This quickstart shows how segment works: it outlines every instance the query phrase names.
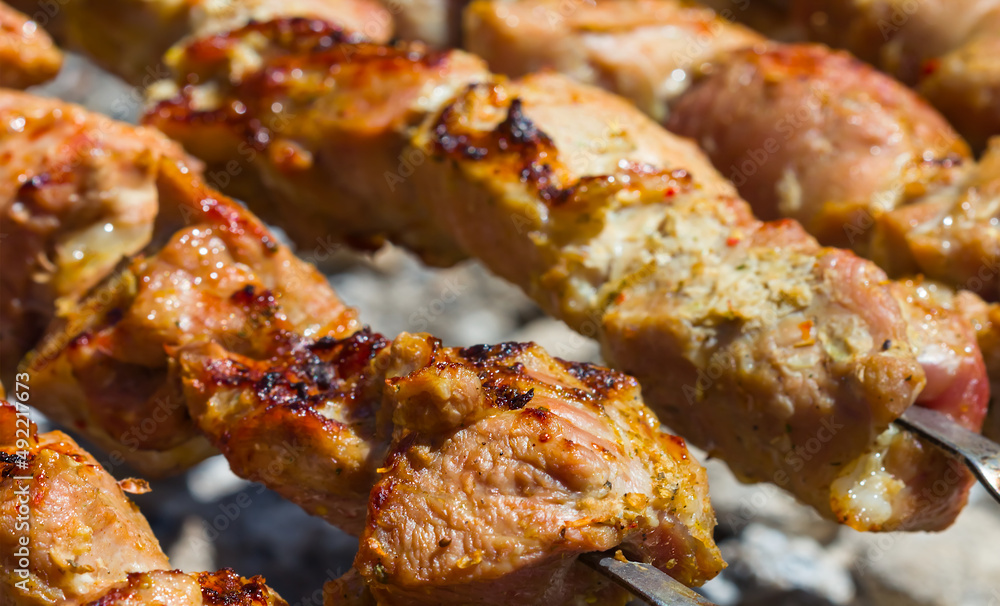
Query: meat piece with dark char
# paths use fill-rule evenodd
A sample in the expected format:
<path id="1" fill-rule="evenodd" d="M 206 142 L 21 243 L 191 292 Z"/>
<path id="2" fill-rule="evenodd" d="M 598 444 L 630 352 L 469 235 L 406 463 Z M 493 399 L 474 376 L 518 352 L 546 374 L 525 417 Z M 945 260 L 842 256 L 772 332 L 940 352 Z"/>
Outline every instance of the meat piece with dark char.
<path id="1" fill-rule="evenodd" d="M 378 0 L 242 0 L 231 2 L 204 0 L 60 0 L 57 5 L 42 5 L 36 0 L 7 0 L 16 8 L 37 16 L 40 23 L 47 28 L 61 45 L 86 54 L 103 67 L 137 86 L 148 87 L 164 76 L 163 57 L 170 47 L 190 35 L 203 36 L 240 27 L 249 23 L 281 17 L 297 17 L 323 19 L 372 40 L 386 42 L 393 36 L 392 15 Z"/>
<path id="2" fill-rule="evenodd" d="M 358 328 L 352 312 L 339 301 L 320 272 L 295 257 L 260 221 L 239 205 L 203 185 L 195 164 L 161 134 L 99 117 L 76 106 L 17 93 L 3 93 L 0 105 L 10 120 L 22 119 L 23 130 L 6 134 L 2 153 L 10 159 L 0 191 L 7 191 L 3 253 L 12 263 L 3 273 L 4 359 L 13 362 L 51 325 L 23 366 L 33 377 L 33 403 L 58 422 L 83 433 L 119 460 L 126 460 L 149 476 L 181 470 L 214 452 L 192 422 L 171 359 L 170 348 L 195 340 L 222 340 L 245 355 L 271 350 L 270 334 L 287 333 L 310 339 L 347 334 Z M 144 255 L 122 261 L 140 250 Z"/>
<path id="3" fill-rule="evenodd" d="M 241 362 L 206 346 L 189 347 L 181 356 L 192 401 L 200 398 L 195 414 L 203 429 L 222 436 L 221 446 L 238 472 L 263 469 L 263 462 L 282 455 L 274 447 L 298 454 L 273 476 L 251 475 L 313 512 L 362 536 L 354 574 L 328 587 L 328 595 L 341 595 L 352 587 L 384 603 L 550 603 L 572 603 L 585 597 L 623 604 L 628 594 L 574 562 L 577 554 L 616 547 L 692 586 L 712 577 L 724 566 L 711 536 L 715 521 L 709 502 L 705 474 L 680 439 L 661 433 L 657 419 L 642 403 L 636 381 L 622 374 L 556 360 L 532 343 L 461 349 L 445 348 L 428 335 L 401 334 L 391 344 L 365 331 L 331 346 L 315 344 L 291 356 L 288 366 L 269 364 L 276 377 L 263 384 L 253 370 L 234 370 Z M 344 436 L 354 431 L 365 436 L 368 456 L 353 456 Z M 328 364 L 321 388 L 301 362 Z"/>

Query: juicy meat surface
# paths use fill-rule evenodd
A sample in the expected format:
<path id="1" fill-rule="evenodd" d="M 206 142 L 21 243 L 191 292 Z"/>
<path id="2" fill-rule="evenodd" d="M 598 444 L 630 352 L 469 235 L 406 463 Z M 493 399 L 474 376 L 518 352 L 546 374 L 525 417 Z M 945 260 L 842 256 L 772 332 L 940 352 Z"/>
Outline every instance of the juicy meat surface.
<path id="1" fill-rule="evenodd" d="M 36 436 L 34 425 L 29 426 L 27 407 L 1 402 L 0 407 L 0 544 L 0 605 L 82 604 L 97 598 L 109 587 L 125 579 L 129 573 L 170 567 L 147 522 L 125 495 L 122 488 L 92 457 L 64 433 L 52 432 Z M 29 579 L 24 579 L 15 571 L 22 568 L 17 553 L 22 535 L 29 538 Z M 27 454 L 27 468 L 23 466 L 22 454 Z M 20 587 L 15 584 L 24 580 L 29 581 Z"/>
<path id="2" fill-rule="evenodd" d="M 0 182 L 5 203 L 3 252 L 7 269 L 2 273 L 4 352 L 12 367 L 55 317 L 42 342 L 24 363 L 36 382 L 32 402 L 57 421 L 82 432 L 111 453 L 153 476 L 184 468 L 213 452 L 190 419 L 179 381 L 171 367 L 169 348 L 195 340 L 221 339 L 244 354 L 270 349 L 269 334 L 282 331 L 315 338 L 355 329 L 353 315 L 341 304 L 320 273 L 295 257 L 265 226 L 239 205 L 207 188 L 179 149 L 155 131 L 106 120 L 75 106 L 16 93 L 3 93 L 0 100 L 6 119 L 21 126 L 2 140 L 6 179 Z M 146 253 L 118 267 L 125 256 L 141 251 Z"/>
<path id="3" fill-rule="evenodd" d="M 793 0 L 791 8 L 812 39 L 848 50 L 917 88 L 944 113 L 976 149 L 982 149 L 990 136 L 1000 134 L 1000 70 L 995 59 L 1000 41 L 1000 0 L 922 0 L 916 3 L 905 0 Z"/>
<path id="4" fill-rule="evenodd" d="M 667 0 L 601 0 L 574 5 L 570 11 L 561 0 L 476 0 L 466 8 L 464 16 L 465 48 L 486 60 L 492 70 L 517 77 L 552 68 L 579 81 L 597 85 L 628 98 L 647 114 L 658 120 L 666 119 L 670 102 L 685 91 L 700 74 L 710 70 L 718 55 L 763 42 L 764 38 L 753 31 L 725 19 L 713 10 L 690 3 Z"/>
<path id="5" fill-rule="evenodd" d="M 639 378 L 654 409 L 669 426 L 728 462 L 744 479 L 776 481 L 824 514 L 867 529 L 942 528 L 963 504 L 967 484 L 955 485 L 930 516 L 916 516 L 918 495 L 940 468 L 929 460 L 941 456 L 925 448 L 900 451 L 900 460 L 931 475 L 904 474 L 878 507 L 842 512 L 859 477 L 845 471 L 883 456 L 876 439 L 923 390 L 926 378 L 903 313 L 881 270 L 849 253 L 821 247 L 794 222 L 760 223 L 692 143 L 666 133 L 624 100 L 550 73 L 509 83 L 495 78 L 475 59 L 460 52 L 430 53 L 417 46 L 386 47 L 288 34 L 317 26 L 294 20 L 281 20 L 191 43 L 171 56 L 177 94 L 161 100 L 146 117 L 216 167 L 240 160 L 239 143 L 255 141 L 251 166 L 264 188 L 245 196 L 249 204 L 274 217 L 279 208 L 304 245 L 321 224 L 347 240 L 391 238 L 441 261 L 444 242 L 452 255 L 476 255 L 498 274 L 520 285 L 551 313 L 603 342 L 606 360 Z M 233 64 L 252 40 L 262 61 L 256 71 L 236 71 Z M 210 102 L 205 84 L 185 85 L 189 73 L 212 74 Z M 967 403 L 984 409 L 986 400 Z"/>
<path id="6" fill-rule="evenodd" d="M 533 343 L 446 349 L 430 336 L 402 334 L 391 343 L 364 330 L 341 341 L 328 340 L 299 345 L 285 358 L 258 365 L 215 347 L 190 348 L 180 356 L 198 423 L 221 446 L 237 473 L 262 482 L 316 514 L 362 537 L 355 566 L 367 590 L 381 603 L 565 603 L 584 595 L 621 602 L 626 594 L 574 564 L 576 554 L 617 547 L 692 586 L 711 578 L 724 566 L 711 537 L 714 523 L 704 471 L 692 458 L 682 440 L 660 432 L 658 419 L 642 404 L 636 381 L 617 372 L 554 359 Z M 554 578 L 563 580 L 541 594 Z"/>
<path id="7" fill-rule="evenodd" d="M 339 336 L 357 329 L 354 313 L 341 303 L 322 275 L 278 243 L 264 225 L 238 204 L 204 187 L 194 176 L 171 167 L 161 176 L 161 186 L 180 204 L 175 210 L 189 225 L 177 231 L 155 254 L 134 259 L 55 325 L 28 360 L 26 369 L 38 383 L 32 400 L 43 410 L 65 424 L 85 432 L 102 447 L 125 457 L 149 475 L 177 471 L 212 453 L 191 420 L 174 361 L 173 349 L 188 343 L 218 341 L 245 355 L 268 355 L 277 345 L 276 334 L 308 337 Z M 145 418 L 160 419 L 151 431 L 143 426 Z"/>
<path id="8" fill-rule="evenodd" d="M 51 39 L 40 27 L 36 21 L 0 2 L 0 87 L 19 89 L 41 83 L 55 76 L 62 64 L 62 55 L 54 45 Z"/>
<path id="9" fill-rule="evenodd" d="M 178 146 L 153 130 L 123 124 L 67 103 L 12 91 L 0 91 L 0 229 L 5 235 L 0 244 L 5 269 L 0 275 L 0 376 L 8 381 L 20 359 L 35 343 L 58 311 L 72 305 L 109 273 L 126 256 L 137 253 L 151 241 L 160 200 L 156 182 L 160 159 L 197 166 L 197 161 L 188 160 Z"/>
<path id="10" fill-rule="evenodd" d="M 824 244 L 854 248 L 897 277 L 919 272 L 959 288 L 972 289 L 994 301 L 1000 294 L 1000 282 L 994 267 L 1000 257 L 1000 198 L 997 194 L 998 151 L 988 152 L 979 166 L 972 160 L 966 143 L 938 113 L 907 88 L 843 53 L 812 45 L 773 45 L 768 48 L 735 52 L 677 102 L 667 127 L 697 140 L 719 169 L 728 174 L 758 215 L 766 218 L 789 217 L 797 219 Z"/>

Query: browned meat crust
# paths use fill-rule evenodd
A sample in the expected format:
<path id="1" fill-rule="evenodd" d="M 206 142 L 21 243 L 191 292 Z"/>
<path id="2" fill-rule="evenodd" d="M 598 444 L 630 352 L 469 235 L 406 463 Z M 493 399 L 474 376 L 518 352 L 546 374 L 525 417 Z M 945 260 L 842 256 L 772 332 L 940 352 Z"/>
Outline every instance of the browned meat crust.
<path id="1" fill-rule="evenodd" d="M 241 0 L 237 2 L 213 2 L 209 0 L 186 0 L 179 2 L 168 0 L 61 0 L 54 8 L 39 5 L 38 0 L 10 0 L 10 4 L 26 12 L 39 15 L 39 19 L 62 45 L 87 54 L 99 64 L 136 85 L 149 86 L 166 75 L 162 63 L 163 53 L 184 37 L 191 34 L 203 35 L 281 16 L 313 17 L 328 20 L 371 40 L 386 41 L 392 36 L 392 17 L 378 0 Z"/>
<path id="2" fill-rule="evenodd" d="M 714 526 L 704 471 L 690 456 L 682 440 L 660 433 L 655 416 L 641 404 L 636 381 L 616 372 L 553 359 L 536 345 L 511 343 L 450 350 L 426 335 L 401 335 L 391 343 L 364 330 L 344 340 L 317 342 L 292 351 L 287 358 L 257 364 L 213 346 L 190 347 L 180 355 L 198 423 L 220 446 L 237 472 L 263 482 L 308 510 L 362 536 L 356 566 L 366 586 L 381 602 L 510 604 L 513 599 L 539 604 L 539 586 L 548 586 L 545 603 L 571 603 L 581 595 L 621 601 L 624 593 L 573 565 L 577 554 L 620 546 L 633 557 L 655 565 L 687 584 L 700 584 L 717 573 L 723 565 L 710 534 Z"/>
<path id="3" fill-rule="evenodd" d="M 62 56 L 49 37 L 35 21 L 0 2 L 0 87 L 14 88 L 18 89 L 42 83 L 56 75 L 61 67 Z"/>

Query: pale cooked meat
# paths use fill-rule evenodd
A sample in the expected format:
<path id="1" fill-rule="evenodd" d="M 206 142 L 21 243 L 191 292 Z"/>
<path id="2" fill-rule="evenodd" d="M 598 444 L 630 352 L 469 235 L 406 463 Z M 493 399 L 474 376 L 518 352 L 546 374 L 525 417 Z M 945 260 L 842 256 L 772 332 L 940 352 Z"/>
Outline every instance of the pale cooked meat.
<path id="1" fill-rule="evenodd" d="M 794 218 L 825 244 L 853 248 L 861 254 L 871 253 L 875 231 L 871 225 L 883 214 L 961 180 L 974 164 L 966 144 L 945 120 L 912 91 L 846 53 L 817 45 L 771 45 L 733 52 L 719 61 L 716 69 L 679 100 L 667 125 L 674 132 L 695 139 L 722 173 L 728 176 L 761 219 Z"/>
<path id="2" fill-rule="evenodd" d="M 691 3 L 657 0 L 602 0 L 574 5 L 570 11 L 562 0 L 476 0 L 464 11 L 465 48 L 485 59 L 494 71 L 519 77 L 544 69 L 553 69 L 586 83 L 595 84 L 628 98 L 650 116 L 662 121 L 668 115 L 670 102 L 685 91 L 699 74 L 710 70 L 716 57 L 722 53 L 764 42 L 761 35 L 725 19 L 712 10 Z"/>
<path id="3" fill-rule="evenodd" d="M 36 21 L 0 2 L 0 87 L 15 88 L 23 88 L 44 82 L 56 75 L 61 67 L 62 55 Z"/>
<path id="4" fill-rule="evenodd" d="M 923 91 L 933 103 L 942 110 L 976 149 L 981 149 L 990 136 L 1000 134 L 1000 74 L 995 61 L 997 46 L 1000 42 L 1000 0 L 865 0 L 793 0 L 793 11 L 812 39 L 846 49 Z"/>
<path id="5" fill-rule="evenodd" d="M 4 513 L 0 521 L 0 604 L 7 606 L 81 605 L 104 606 L 288 606 L 259 576 L 245 580 L 226 568 L 217 572 L 188 574 L 169 570 L 169 564 L 147 522 L 124 492 L 148 490 L 141 481 L 130 479 L 118 482 L 89 454 L 61 431 L 36 435 L 27 407 L 0 401 L 0 508 Z"/>
<path id="6" fill-rule="evenodd" d="M 0 504 L 3 514 L 0 518 L 0 602 L 5 605 L 82 604 L 99 597 L 107 587 L 124 580 L 129 573 L 170 567 L 148 524 L 112 477 L 68 436 L 58 431 L 35 436 L 35 428 L 28 425 L 27 408 L 2 402 L 0 406 Z M 22 568 L 18 554 L 21 536 L 28 537 L 28 566 Z M 28 570 L 29 578 L 23 579 L 16 569 Z M 21 454 L 27 454 L 27 466 L 22 468 Z"/>
<path id="7" fill-rule="evenodd" d="M 180 357 L 197 420 L 219 445 L 239 474 L 264 483 L 313 513 L 362 536 L 356 567 L 379 602 L 507 604 L 516 599 L 531 604 L 566 603 L 585 595 L 621 601 L 625 594 L 593 574 L 573 567 L 575 554 L 618 547 L 688 584 L 701 584 L 724 566 L 711 537 L 714 523 L 703 469 L 693 460 L 682 440 L 660 433 L 657 418 L 643 405 L 635 381 L 617 372 L 553 359 L 533 343 L 446 349 L 430 336 L 402 334 L 392 342 L 363 331 L 341 341 L 326 340 L 293 348 L 288 357 L 257 364 L 213 346 L 184 349 Z"/>
<path id="8" fill-rule="evenodd" d="M 152 239 L 161 195 L 156 186 L 160 160 L 198 165 L 195 160 L 188 160 L 179 147 L 155 130 L 123 124 L 68 103 L 11 91 L 0 91 L 0 229 L 5 235 L 0 244 L 4 265 L 0 278 L 0 373 L 8 381 L 21 358 L 35 343 L 58 310 L 67 308 L 110 273 L 122 258 L 142 250 Z"/>
<path id="9" fill-rule="evenodd" d="M 793 217 L 826 244 L 849 247 L 874 260 L 895 277 L 920 273 L 996 300 L 1000 281 L 991 261 L 1000 258 L 1000 167 L 1000 151 L 989 152 L 978 167 L 971 158 L 967 145 L 945 120 L 911 90 L 844 53 L 813 45 L 774 45 L 767 48 L 733 53 L 676 103 L 668 128 L 698 141 L 719 169 L 727 173 L 758 214 L 766 218 Z"/>
<path id="10" fill-rule="evenodd" d="M 161 63 L 164 53 L 185 36 L 194 33 L 201 35 L 236 28 L 249 23 L 283 16 L 324 19 L 376 41 L 386 41 L 392 36 L 392 17 L 378 0 L 242 0 L 231 2 L 208 0 L 61 0 L 55 13 L 44 12 L 45 25 L 62 45 L 86 53 L 99 64 L 134 84 L 146 87 L 167 75 Z M 27 12 L 39 10 L 38 0 L 12 0 L 11 4 Z M 252 64 L 254 57 L 250 54 L 244 58 Z"/>
<path id="11" fill-rule="evenodd" d="M 151 111 L 147 120 L 181 139 L 192 152 L 220 166 L 239 156 L 239 139 L 251 132 L 259 144 L 254 165 L 266 190 L 246 197 L 251 206 L 273 213 L 279 207 L 299 238 L 323 225 L 342 238 L 386 236 L 424 251 L 447 247 L 479 257 L 498 274 L 520 285 L 551 313 L 603 342 L 607 360 L 640 378 L 652 406 L 668 425 L 725 460 L 745 479 L 776 481 L 829 517 L 861 479 L 844 470 L 880 457 L 875 439 L 920 393 L 926 381 L 903 314 L 878 268 L 845 252 L 821 248 L 792 221 L 762 225 L 693 145 L 663 131 L 623 100 L 550 73 L 508 84 L 492 78 L 472 57 L 458 53 L 426 53 L 418 46 L 384 47 L 287 38 L 288 22 L 280 20 L 194 43 L 172 55 L 178 83 L 192 73 L 213 74 L 211 104 L 200 103 L 204 85 L 186 87 Z M 865 528 L 909 529 L 946 527 L 963 501 L 969 478 L 964 475 L 933 515 L 916 517 L 918 491 L 939 469 L 931 460 L 912 491 L 895 486 L 875 513 L 840 516 Z M 256 72 L 233 72 L 232 63 L 252 40 L 263 62 Z M 914 468 L 941 455 L 909 448 L 900 456 Z M 838 429 L 823 443 L 816 435 L 830 426 Z"/>

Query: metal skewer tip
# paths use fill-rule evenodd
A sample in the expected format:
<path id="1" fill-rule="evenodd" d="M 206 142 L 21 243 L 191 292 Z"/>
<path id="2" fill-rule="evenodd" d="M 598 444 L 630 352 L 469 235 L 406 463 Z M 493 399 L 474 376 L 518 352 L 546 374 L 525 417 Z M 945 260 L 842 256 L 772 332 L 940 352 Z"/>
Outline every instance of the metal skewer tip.
<path id="1" fill-rule="evenodd" d="M 652 606 L 715 606 L 712 602 L 672 578 L 665 573 L 651 565 L 630 561 L 621 556 L 618 551 L 586 553 L 580 556 L 580 561 L 615 582 Z"/>
<path id="2" fill-rule="evenodd" d="M 963 428 L 948 417 L 931 409 L 911 405 L 896 422 L 897 424 L 929 440 L 952 454 L 962 457 L 991 496 L 1000 503 L 1000 446 L 981 435 Z"/>

